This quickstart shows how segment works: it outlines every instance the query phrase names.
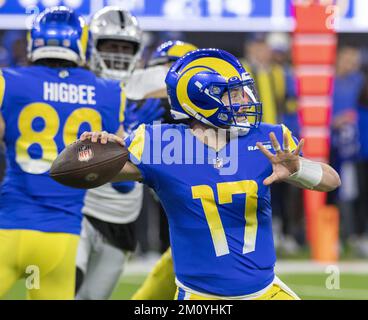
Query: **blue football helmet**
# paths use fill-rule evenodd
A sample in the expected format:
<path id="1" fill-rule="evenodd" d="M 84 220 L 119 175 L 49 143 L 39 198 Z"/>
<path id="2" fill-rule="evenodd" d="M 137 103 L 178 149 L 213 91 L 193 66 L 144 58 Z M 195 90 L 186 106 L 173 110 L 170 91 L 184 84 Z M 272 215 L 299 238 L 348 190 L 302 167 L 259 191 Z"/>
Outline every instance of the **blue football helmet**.
<path id="1" fill-rule="evenodd" d="M 246 132 L 253 128 L 257 128 L 261 122 L 262 114 L 262 103 L 260 102 L 254 81 L 250 75 L 241 64 L 238 59 L 226 51 L 218 49 L 198 49 L 187 54 L 172 65 L 166 77 L 167 90 L 171 108 L 171 113 L 174 119 L 184 119 L 193 118 L 213 127 L 229 129 Z"/>
<path id="2" fill-rule="evenodd" d="M 90 37 L 88 27 L 83 17 L 77 14 L 69 8 L 62 6 L 57 6 L 46 9 L 35 18 L 32 28 L 28 34 L 28 58 L 33 62 L 42 59 L 59 59 L 73 62 L 79 65 L 84 65 L 89 56 L 91 47 Z"/>
<path id="3" fill-rule="evenodd" d="M 195 45 L 177 40 L 173 41 L 169 41 L 165 42 L 156 48 L 156 49 L 151 56 L 148 62 L 148 66 L 152 66 L 164 64 L 177 61 L 180 58 L 189 52 L 198 49 Z"/>

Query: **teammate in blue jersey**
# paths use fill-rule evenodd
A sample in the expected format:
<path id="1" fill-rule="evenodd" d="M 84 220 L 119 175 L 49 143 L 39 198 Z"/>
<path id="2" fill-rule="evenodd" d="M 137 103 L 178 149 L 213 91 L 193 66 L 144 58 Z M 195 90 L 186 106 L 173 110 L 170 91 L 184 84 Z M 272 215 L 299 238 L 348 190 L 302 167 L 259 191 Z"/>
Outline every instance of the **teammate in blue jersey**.
<path id="1" fill-rule="evenodd" d="M 275 276 L 274 269 L 276 258 L 272 234 L 272 217 L 269 186 L 274 182 L 286 181 L 300 187 L 320 191 L 329 191 L 339 187 L 340 180 L 336 171 L 327 164 L 310 161 L 300 156 L 304 140 L 298 144 L 284 125 L 270 125 L 261 123 L 262 108 L 252 79 L 235 57 L 224 51 L 216 49 L 200 49 L 187 54 L 172 66 L 166 78 L 166 82 L 173 115 L 176 119 L 189 119 L 191 124 L 141 126 L 125 141 L 112 134 L 97 132 L 85 132 L 81 138 L 103 143 L 109 140 L 119 142 L 130 151 L 130 159 L 115 180 L 131 179 L 141 181 L 154 188 L 167 214 L 170 230 L 170 236 L 177 287 L 176 299 L 299 299 L 296 295 Z"/>
<path id="2" fill-rule="evenodd" d="M 27 67 L 3 69 L 0 74 L 1 135 L 6 145 L 7 159 L 6 175 L 1 189 L 0 206 L 0 297 L 4 295 L 17 280 L 27 274 L 29 265 L 36 269 L 34 276 L 35 285 L 28 288 L 28 299 L 73 299 L 75 283 L 75 259 L 81 225 L 84 190 L 74 189 L 57 184 L 48 175 L 52 162 L 66 146 L 76 140 L 79 134 L 86 130 L 106 130 L 117 133 L 123 116 L 125 97 L 118 81 L 105 80 L 98 78 L 84 67 L 88 54 L 89 32 L 84 19 L 65 7 L 53 7 L 42 12 L 36 19 L 29 36 L 28 52 L 31 65 Z"/>

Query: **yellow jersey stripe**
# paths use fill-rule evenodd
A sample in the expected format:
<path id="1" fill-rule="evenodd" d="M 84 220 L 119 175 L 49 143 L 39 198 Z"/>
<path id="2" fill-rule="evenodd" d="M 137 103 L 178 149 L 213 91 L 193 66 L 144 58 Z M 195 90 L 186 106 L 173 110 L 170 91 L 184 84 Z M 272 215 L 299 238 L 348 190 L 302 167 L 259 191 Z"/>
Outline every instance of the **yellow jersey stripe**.
<path id="1" fill-rule="evenodd" d="M 2 106 L 3 100 L 5 92 L 5 77 L 4 79 L 1 69 L 0 71 L 0 109 Z"/>
<path id="2" fill-rule="evenodd" d="M 87 49 L 89 34 L 89 29 L 88 25 L 85 25 L 83 28 L 80 40 L 81 41 L 81 45 L 83 52 L 83 56 L 86 57 Z"/>
<path id="3" fill-rule="evenodd" d="M 142 155 L 144 150 L 145 140 L 145 124 L 141 124 L 135 132 L 135 135 L 129 147 L 128 146 L 128 151 L 139 161 L 141 161 Z"/>
<path id="4" fill-rule="evenodd" d="M 292 137 L 291 131 L 283 124 L 282 125 L 282 130 L 284 135 L 286 133 L 289 143 L 290 151 L 292 152 L 296 149 L 297 145 Z"/>
<path id="5" fill-rule="evenodd" d="M 119 122 L 122 123 L 124 121 L 125 117 L 126 99 L 126 94 L 124 89 L 124 85 L 121 81 L 120 88 L 121 88 L 120 101 L 120 105 L 119 118 Z"/>
<path id="6" fill-rule="evenodd" d="M 32 45 L 31 41 L 32 43 L 31 32 L 29 31 L 27 31 L 26 36 L 27 46 L 31 46 Z"/>

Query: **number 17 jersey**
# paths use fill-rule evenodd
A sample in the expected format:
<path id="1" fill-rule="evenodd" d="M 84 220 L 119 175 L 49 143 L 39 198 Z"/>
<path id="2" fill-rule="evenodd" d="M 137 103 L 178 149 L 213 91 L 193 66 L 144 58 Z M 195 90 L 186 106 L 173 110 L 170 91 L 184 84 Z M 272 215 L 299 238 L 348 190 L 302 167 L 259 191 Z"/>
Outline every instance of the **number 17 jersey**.
<path id="1" fill-rule="evenodd" d="M 82 214 L 81 213 L 85 191 L 60 185 L 49 177 L 49 172 L 52 162 L 65 147 L 76 140 L 83 131 L 97 131 L 104 130 L 116 133 L 123 118 L 125 97 L 119 82 L 101 79 L 88 70 L 81 68 L 50 68 L 43 65 L 0 70 L 0 100 L 1 112 L 5 125 L 4 141 L 6 145 L 7 166 L 5 178 L 2 185 L 0 203 L 0 229 L 30 229 L 48 232 L 62 232 L 79 234 Z"/>
<path id="2" fill-rule="evenodd" d="M 288 135 L 292 150 L 297 146 L 289 130 L 283 125 L 276 126 L 261 124 L 259 128 L 251 131 L 246 135 L 230 141 L 224 148 L 217 152 L 204 144 L 192 134 L 188 126 L 182 125 L 168 125 L 140 126 L 126 141 L 131 161 L 136 164 L 140 171 L 144 182 L 153 188 L 160 199 L 168 218 L 174 267 L 177 284 L 185 290 L 218 296 L 237 297 L 252 294 L 264 289 L 271 284 L 274 278 L 275 251 L 273 242 L 271 202 L 269 187 L 263 184 L 263 180 L 272 173 L 272 165 L 256 146 L 256 142 L 262 142 L 266 148 L 271 149 L 269 133 L 274 131 L 279 141 L 283 141 L 283 131 Z"/>

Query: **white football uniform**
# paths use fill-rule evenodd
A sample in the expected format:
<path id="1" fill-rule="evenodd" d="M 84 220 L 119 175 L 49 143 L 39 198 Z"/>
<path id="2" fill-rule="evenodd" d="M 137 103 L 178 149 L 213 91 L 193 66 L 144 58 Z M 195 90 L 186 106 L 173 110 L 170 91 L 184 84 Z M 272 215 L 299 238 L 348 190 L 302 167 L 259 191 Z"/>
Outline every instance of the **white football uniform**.
<path id="1" fill-rule="evenodd" d="M 138 216 L 141 209 L 143 194 L 143 186 L 137 182 L 133 191 L 125 194 L 119 192 L 112 188 L 111 184 L 107 184 L 97 188 L 89 190 L 86 195 L 84 203 L 83 214 L 88 215 L 106 222 L 117 223 L 127 223 L 135 221 Z M 147 96 L 151 93 L 159 90 L 166 89 L 165 80 L 168 69 L 166 66 L 155 66 L 145 69 L 139 69 L 134 71 L 125 87 L 125 92 L 128 99 L 133 100 L 140 100 Z"/>
<path id="2" fill-rule="evenodd" d="M 165 78 L 169 69 L 166 66 L 160 65 L 144 69 L 139 69 L 133 72 L 126 86 L 126 95 L 128 99 L 135 100 L 140 100 L 149 97 L 150 94 L 159 90 L 166 90 Z"/>
<path id="3" fill-rule="evenodd" d="M 76 300 L 108 299 L 111 295 L 131 252 L 112 244 L 111 239 L 116 231 L 116 224 L 122 224 L 119 241 L 121 242 L 121 235 L 126 233 L 127 242 L 132 241 L 132 229 L 129 225 L 137 219 L 142 206 L 143 194 L 143 184 L 136 182 L 133 190 L 127 193 L 121 193 L 114 189 L 110 183 L 104 185 L 100 187 L 88 190 L 85 197 L 82 211 L 85 216 L 82 223 L 82 231 L 77 256 L 77 267 L 83 274 L 83 279 L 76 296 Z M 127 99 L 138 100 L 149 97 L 149 94 L 166 88 L 164 81 L 168 70 L 166 66 L 157 66 L 148 69 L 136 70 L 131 76 L 125 88 Z M 110 239 L 97 228 L 102 226 L 109 233 Z M 95 226 L 88 217 L 91 217 L 95 222 Z M 109 223 L 113 231 L 109 231 Z"/>
<path id="4" fill-rule="evenodd" d="M 143 184 L 136 182 L 133 190 L 127 193 L 121 193 L 115 190 L 110 183 L 97 188 L 88 190 L 84 200 L 84 206 L 82 210 L 83 214 L 90 216 L 103 221 L 118 224 L 125 224 L 130 223 L 136 220 L 140 212 L 142 206 L 143 192 Z"/>

